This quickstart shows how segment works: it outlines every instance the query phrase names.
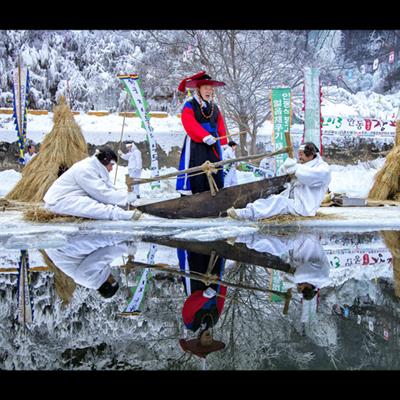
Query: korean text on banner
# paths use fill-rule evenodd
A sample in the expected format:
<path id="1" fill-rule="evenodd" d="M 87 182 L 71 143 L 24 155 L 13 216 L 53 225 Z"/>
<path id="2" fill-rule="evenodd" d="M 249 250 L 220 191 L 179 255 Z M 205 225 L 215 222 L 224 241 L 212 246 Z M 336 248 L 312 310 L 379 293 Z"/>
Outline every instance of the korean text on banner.
<path id="1" fill-rule="evenodd" d="M 274 151 L 278 151 L 282 148 L 287 146 L 285 135 L 285 132 L 290 132 L 291 116 L 291 89 L 287 87 L 288 88 L 273 88 L 271 96 L 271 105 L 273 121 L 273 130 L 272 141 L 274 145 Z M 283 153 L 275 157 L 275 174 L 287 158 L 287 154 Z"/>
<path id="2" fill-rule="evenodd" d="M 131 98 L 132 105 L 136 108 L 138 116 L 141 118 L 142 124 L 141 126 L 146 130 L 148 143 L 150 148 L 151 168 L 150 166 L 152 177 L 159 176 L 158 160 L 157 153 L 157 144 L 153 133 L 153 129 L 150 123 L 150 115 L 148 111 L 147 103 L 144 99 L 143 93 L 140 87 L 139 75 L 131 74 L 129 75 L 119 75 L 118 77 L 123 83 L 127 91 Z M 151 188 L 160 188 L 160 181 L 151 182 Z"/>
<path id="3" fill-rule="evenodd" d="M 140 306 L 143 300 L 146 291 L 148 287 L 147 284 L 152 275 L 150 269 L 146 267 L 138 279 L 136 279 L 135 286 L 133 290 L 133 296 L 130 302 L 126 308 L 124 312 L 140 312 Z M 147 260 L 148 264 L 154 265 L 155 254 L 157 250 L 157 245 L 151 243 L 150 249 L 147 256 Z"/>
<path id="4" fill-rule="evenodd" d="M 13 116 L 18 138 L 19 154 L 19 161 L 22 166 L 25 162 L 24 157 L 24 151 L 26 140 L 27 114 L 27 106 L 29 87 L 29 73 L 27 68 L 19 66 L 13 70 Z"/>

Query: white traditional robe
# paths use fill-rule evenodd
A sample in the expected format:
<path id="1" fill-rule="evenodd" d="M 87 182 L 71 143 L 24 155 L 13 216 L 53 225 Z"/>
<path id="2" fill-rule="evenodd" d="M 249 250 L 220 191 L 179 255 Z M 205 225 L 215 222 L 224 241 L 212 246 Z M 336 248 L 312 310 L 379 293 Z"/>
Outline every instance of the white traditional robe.
<path id="1" fill-rule="evenodd" d="M 136 145 L 132 144 L 132 146 L 128 152 L 124 154 L 121 154 L 121 158 L 128 161 L 128 173 L 131 178 L 136 179 L 141 178 L 142 166 L 142 156 L 140 151 Z M 140 185 L 133 185 L 133 190 L 136 195 L 140 195 Z"/>
<path id="2" fill-rule="evenodd" d="M 109 173 L 105 166 L 100 163 L 96 156 L 91 156 L 76 163 L 59 177 L 51 186 L 44 197 L 45 207 L 55 213 L 97 219 L 124 220 L 132 219 L 133 211 L 126 211 L 119 207 L 127 205 L 127 192 L 122 190 L 117 190 L 112 183 L 110 177 Z"/>
<path id="3" fill-rule="evenodd" d="M 37 153 L 33 153 L 31 154 L 28 152 L 27 151 L 24 155 L 24 162 L 26 166 L 32 159 L 33 158 L 35 157 Z"/>
<path id="4" fill-rule="evenodd" d="M 330 282 L 329 274 L 330 272 L 330 263 L 317 235 L 311 234 L 300 234 L 288 236 L 284 236 L 264 235 L 257 233 L 250 236 L 244 236 L 237 239 L 238 242 L 245 243 L 247 247 L 260 252 L 266 252 L 282 258 L 296 268 L 293 275 L 287 274 L 284 275 L 284 285 L 287 289 L 296 287 L 299 283 L 308 283 L 312 285 L 317 289 L 324 287 L 329 286 Z M 310 300 L 302 299 L 301 322 L 309 322 L 314 319 L 317 311 L 318 299 L 317 295 Z"/>
<path id="5" fill-rule="evenodd" d="M 237 179 L 236 162 L 232 162 L 234 163 L 228 164 L 229 168 L 229 169 L 226 175 L 224 175 L 224 187 L 228 187 L 232 186 L 237 185 Z M 236 154 L 231 146 L 228 146 L 223 152 L 223 160 L 234 159 L 236 158 Z"/>
<path id="6" fill-rule="evenodd" d="M 91 238 L 87 240 L 79 238 L 71 241 L 65 247 L 58 249 L 46 249 L 46 253 L 55 265 L 78 284 L 91 289 L 98 289 L 108 278 L 111 272 L 110 264 L 119 257 L 128 251 L 127 243 L 113 239 L 99 238 Z"/>
<path id="7" fill-rule="evenodd" d="M 266 252 L 282 258 L 296 268 L 292 279 L 287 275 L 288 281 L 292 281 L 295 284 L 307 282 L 313 285 L 318 289 L 329 284 L 329 280 L 330 264 L 326 254 L 317 236 L 313 234 L 300 234 L 289 236 L 263 235 L 257 233 L 250 236 L 244 236 L 237 239 L 238 242 L 245 243 L 248 248 L 253 249 L 259 252 Z"/>
<path id="8" fill-rule="evenodd" d="M 305 216 L 315 216 L 328 189 L 331 178 L 329 165 L 317 154 L 316 158 L 303 164 L 298 164 L 295 174 L 291 181 L 283 192 L 277 195 L 272 195 L 265 199 L 259 199 L 252 203 L 247 204 L 246 208 L 235 210 L 240 218 L 255 220 L 266 218 L 281 214 L 289 214 Z"/>

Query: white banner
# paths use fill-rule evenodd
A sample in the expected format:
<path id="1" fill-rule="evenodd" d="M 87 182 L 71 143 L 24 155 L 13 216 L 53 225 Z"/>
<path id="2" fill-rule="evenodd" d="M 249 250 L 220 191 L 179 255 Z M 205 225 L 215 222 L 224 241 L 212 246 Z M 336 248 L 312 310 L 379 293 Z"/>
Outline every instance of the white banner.
<path id="1" fill-rule="evenodd" d="M 322 133 L 324 137 L 329 136 L 335 136 L 352 137 L 356 136 L 361 137 L 395 137 L 396 122 L 394 119 L 388 121 L 372 118 L 350 117 L 322 116 Z"/>
<path id="2" fill-rule="evenodd" d="M 136 286 L 133 297 L 126 309 L 125 312 L 129 312 L 140 311 L 139 308 L 144 296 L 148 279 L 151 277 L 151 273 L 150 268 L 146 268 L 143 272 Z M 155 254 L 157 250 L 157 245 L 151 243 L 150 249 L 147 256 L 147 264 L 154 264 L 154 260 Z"/>
<path id="3" fill-rule="evenodd" d="M 29 87 L 29 78 L 28 69 L 25 67 L 18 67 L 13 70 L 13 89 L 14 101 L 13 105 L 14 109 L 14 115 L 13 113 L 14 120 L 16 127 L 18 139 L 18 143 L 20 152 L 20 163 L 23 163 L 24 155 L 24 150 L 26 139 L 26 126 L 27 120 L 26 116 L 27 112 L 27 98 Z"/>
<path id="4" fill-rule="evenodd" d="M 321 146 L 321 98 L 320 79 L 319 70 L 315 68 L 305 68 L 304 71 L 304 142 L 313 142 L 318 148 L 322 155 Z"/>
<path id="5" fill-rule="evenodd" d="M 33 323 L 33 311 L 29 283 L 30 279 L 29 272 L 29 261 L 28 254 L 26 250 L 21 250 L 19 265 L 18 286 L 18 322 L 24 325 L 27 323 Z"/>
<path id="6" fill-rule="evenodd" d="M 363 249 L 344 249 L 326 250 L 326 253 L 332 268 L 347 267 L 357 265 L 370 266 L 375 264 L 390 265 L 392 262 L 392 256 L 390 252 L 385 248 L 367 248 Z"/>
<path id="7" fill-rule="evenodd" d="M 132 300 L 131 300 L 126 309 L 125 312 L 130 312 L 139 311 L 139 307 L 142 301 L 145 291 L 147 280 L 150 273 L 150 269 L 146 268 L 143 272 L 136 287 Z"/>
<path id="8" fill-rule="evenodd" d="M 123 82 L 128 93 L 133 101 L 133 104 L 137 111 L 138 115 L 141 119 L 142 123 L 142 127 L 146 130 L 147 134 L 147 139 L 149 144 L 150 152 L 151 165 L 150 170 L 151 168 L 152 177 L 159 176 L 159 172 L 157 152 L 157 144 L 153 133 L 153 129 L 150 123 L 150 115 L 146 108 L 145 101 L 141 89 L 139 85 L 139 77 L 134 74 L 129 75 L 121 75 L 117 77 Z M 151 182 L 151 188 L 160 187 L 160 181 Z"/>

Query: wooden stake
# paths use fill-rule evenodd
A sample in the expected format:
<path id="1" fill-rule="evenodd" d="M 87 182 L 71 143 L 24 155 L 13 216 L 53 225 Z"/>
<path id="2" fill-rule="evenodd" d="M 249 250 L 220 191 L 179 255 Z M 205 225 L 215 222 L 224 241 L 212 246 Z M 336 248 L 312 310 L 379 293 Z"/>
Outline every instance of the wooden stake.
<path id="1" fill-rule="evenodd" d="M 121 147 L 123 135 L 125 122 L 126 114 L 124 114 L 123 119 L 122 127 L 121 132 L 121 136 L 120 138 L 118 150 L 121 150 Z M 116 183 L 117 176 L 119 161 L 120 157 L 119 156 L 118 151 L 117 154 L 117 163 L 116 168 L 114 182 L 114 186 Z"/>
<path id="2" fill-rule="evenodd" d="M 293 159 L 294 157 L 293 147 L 292 144 L 291 140 L 290 133 L 288 130 L 285 134 L 286 143 L 288 150 L 288 156 Z"/>

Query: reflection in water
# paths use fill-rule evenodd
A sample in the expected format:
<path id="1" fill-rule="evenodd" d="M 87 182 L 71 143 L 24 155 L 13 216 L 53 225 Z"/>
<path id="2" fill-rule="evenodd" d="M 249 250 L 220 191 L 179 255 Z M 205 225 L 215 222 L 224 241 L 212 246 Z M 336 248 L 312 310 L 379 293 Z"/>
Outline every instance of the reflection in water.
<path id="1" fill-rule="evenodd" d="M 117 258 L 128 253 L 128 243 L 110 238 L 93 238 L 90 240 L 84 240 L 78 238 L 72 240 L 68 245 L 60 249 L 50 249 L 46 250 L 46 254 L 55 266 L 67 275 L 72 278 L 75 283 L 90 289 L 96 289 L 103 298 L 109 298 L 115 295 L 119 287 L 118 283 L 111 272 L 111 268 L 110 264 Z"/>
<path id="2" fill-rule="evenodd" d="M 194 332 L 199 331 L 198 338 L 189 340 L 187 339 L 181 339 L 180 344 L 183 350 L 204 358 L 211 353 L 223 349 L 226 345 L 221 341 L 213 340 L 212 329 L 218 321 L 222 312 L 227 294 L 227 287 L 219 283 L 209 283 L 205 280 L 191 279 L 187 277 L 182 277 L 186 295 L 188 296 L 184 303 L 182 310 L 182 317 L 186 328 Z M 200 254 L 182 249 L 177 249 L 180 269 L 193 275 L 198 274 L 206 277 L 210 275 L 215 275 L 221 281 L 224 269 L 225 260 L 217 255 L 213 252 L 209 255 Z"/>
<path id="3" fill-rule="evenodd" d="M 330 265 L 326 254 L 317 236 L 312 234 L 299 234 L 292 236 L 280 236 L 255 234 L 238 240 L 244 241 L 247 246 L 261 252 L 276 255 L 285 258 L 295 269 L 293 276 L 287 275 L 282 277 L 283 287 L 292 287 L 296 285 L 297 289 L 302 295 L 302 321 L 304 322 L 317 312 L 317 308 L 319 296 L 319 289 L 329 284 L 329 277 Z"/>
<path id="4" fill-rule="evenodd" d="M 263 235 L 255 234 L 226 241 L 194 242 L 165 238 L 149 238 L 137 243 L 124 241 L 111 237 L 77 238 L 61 249 L 29 250 L 31 277 L 30 283 L 35 319 L 24 327 L 18 320 L 18 267 L 21 251 L 0 250 L 0 296 L 2 303 L 0 310 L 0 369 L 194 369 L 205 368 L 201 361 L 206 357 L 208 369 L 399 369 L 400 363 L 397 356 L 399 320 L 399 232 L 341 233 L 332 233 Z M 106 282 L 111 283 L 102 295 L 97 291 Z"/>

